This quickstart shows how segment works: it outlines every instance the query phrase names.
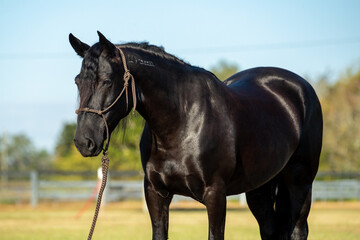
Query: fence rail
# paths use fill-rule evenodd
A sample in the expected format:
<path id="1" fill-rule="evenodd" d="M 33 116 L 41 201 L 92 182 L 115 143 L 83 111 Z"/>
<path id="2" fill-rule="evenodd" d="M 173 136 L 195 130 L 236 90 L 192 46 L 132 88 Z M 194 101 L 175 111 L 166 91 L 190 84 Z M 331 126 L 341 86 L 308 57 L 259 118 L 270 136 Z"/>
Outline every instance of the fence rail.
<path id="1" fill-rule="evenodd" d="M 337 201 L 342 200 L 360 200 L 360 181 L 356 180 L 344 179 L 345 180 L 322 181 L 315 181 L 313 185 L 313 201 L 326 201 L 333 200 Z"/>
<path id="2" fill-rule="evenodd" d="M 99 180 L 69 180 L 51 180 L 41 177 L 45 173 L 34 172 L 23 174 L 17 173 L 14 175 L 7 173 L 7 176 L 13 176 L 6 182 L 0 182 L 0 203 L 30 202 L 32 206 L 36 207 L 39 201 L 83 201 L 95 196 L 99 185 Z M 357 174 L 355 179 L 339 179 L 326 181 L 324 180 L 315 180 L 313 187 L 313 201 L 323 201 L 356 200 L 360 200 L 360 181 Z M 112 202 L 130 199 L 143 199 L 143 184 L 142 180 L 117 180 L 122 178 L 129 179 L 140 179 L 141 175 L 137 172 L 118 172 L 114 173 L 110 173 L 110 177 L 104 195 L 104 202 Z M 242 205 L 246 201 L 243 194 L 229 197 L 232 200 L 238 200 Z M 183 201 L 192 199 L 179 196 L 175 196 L 173 201 Z M 77 172 L 65 173 L 65 174 L 56 172 L 62 176 L 77 175 Z M 322 175 L 321 179 L 330 179 L 330 176 Z M 92 176 L 86 172 L 85 176 Z M 14 178 L 18 178 L 18 181 L 14 181 Z M 47 173 L 44 175 L 55 175 Z"/>

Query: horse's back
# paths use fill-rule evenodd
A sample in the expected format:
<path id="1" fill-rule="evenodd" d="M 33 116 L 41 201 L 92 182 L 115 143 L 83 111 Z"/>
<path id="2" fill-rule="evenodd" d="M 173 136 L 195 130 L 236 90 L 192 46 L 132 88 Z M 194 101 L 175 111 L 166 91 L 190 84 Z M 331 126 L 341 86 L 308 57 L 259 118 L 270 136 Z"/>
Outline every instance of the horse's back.
<path id="1" fill-rule="evenodd" d="M 284 101 L 283 105 L 290 104 L 301 116 L 301 121 L 305 124 L 312 113 L 317 111 L 321 116 L 321 109 L 319 101 L 315 92 L 311 85 L 304 79 L 298 75 L 290 71 L 284 69 L 272 67 L 259 67 L 246 70 L 233 75 L 224 82 L 234 92 L 242 95 L 251 99 L 255 98 L 264 98 L 265 100 L 272 99 L 279 101 Z"/>
<path id="2" fill-rule="evenodd" d="M 286 113 L 291 121 L 296 122 L 299 139 L 304 131 L 314 131 L 315 128 L 320 129 L 316 134 L 322 137 L 322 113 L 320 103 L 314 89 L 305 79 L 294 73 L 284 69 L 272 67 L 259 67 L 242 71 L 225 80 L 225 83 L 234 93 L 239 95 L 239 101 L 245 100 L 248 105 L 255 105 L 250 108 L 254 110 L 254 106 L 261 105 L 260 108 L 269 108 L 273 107 L 274 115 Z M 278 105 L 284 111 L 276 112 L 274 105 Z"/>

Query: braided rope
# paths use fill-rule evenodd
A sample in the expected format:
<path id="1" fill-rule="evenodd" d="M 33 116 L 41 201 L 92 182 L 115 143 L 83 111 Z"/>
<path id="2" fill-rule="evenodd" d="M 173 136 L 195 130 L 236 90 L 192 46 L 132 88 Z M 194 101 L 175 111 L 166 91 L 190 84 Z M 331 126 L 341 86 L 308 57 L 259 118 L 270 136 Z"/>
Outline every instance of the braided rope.
<path id="1" fill-rule="evenodd" d="M 98 196 L 97 202 L 93 219 L 92 223 L 88 237 L 88 240 L 91 240 L 92 238 L 93 232 L 94 232 L 98 216 L 101 205 L 101 202 L 104 190 L 106 186 L 107 180 L 108 168 L 109 164 L 108 151 L 104 151 L 104 155 L 102 158 L 102 181 Z"/>

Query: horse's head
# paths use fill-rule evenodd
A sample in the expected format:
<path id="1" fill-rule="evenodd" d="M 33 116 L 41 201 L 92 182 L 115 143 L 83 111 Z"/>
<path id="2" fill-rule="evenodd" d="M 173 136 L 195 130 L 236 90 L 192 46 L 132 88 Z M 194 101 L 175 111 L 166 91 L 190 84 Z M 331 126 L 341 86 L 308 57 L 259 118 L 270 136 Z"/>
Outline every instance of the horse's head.
<path id="1" fill-rule="evenodd" d="M 99 43 L 94 44 L 92 47 L 82 42 L 71 34 L 69 36 L 70 42 L 76 53 L 83 58 L 82 66 L 80 73 L 76 76 L 75 81 L 78 88 L 80 99 L 80 106 L 78 110 L 77 125 L 74 141 L 77 148 L 83 156 L 95 156 L 99 154 L 103 148 L 105 139 L 110 140 L 110 134 L 114 129 L 120 120 L 130 112 L 134 102 L 132 100 L 132 91 L 128 92 L 129 97 L 125 93 L 127 89 L 125 82 L 124 67 L 121 56 L 120 50 L 99 32 Z M 134 83 L 128 82 L 129 87 Z"/>

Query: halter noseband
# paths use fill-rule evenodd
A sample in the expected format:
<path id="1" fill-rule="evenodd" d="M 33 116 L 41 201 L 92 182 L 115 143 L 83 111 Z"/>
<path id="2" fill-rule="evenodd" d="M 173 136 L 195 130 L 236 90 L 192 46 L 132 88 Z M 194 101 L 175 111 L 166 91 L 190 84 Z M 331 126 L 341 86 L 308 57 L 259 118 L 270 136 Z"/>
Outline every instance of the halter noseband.
<path id="1" fill-rule="evenodd" d="M 125 91 L 126 95 L 126 100 L 127 108 L 128 110 L 128 81 L 131 79 L 133 103 L 133 113 L 134 113 L 136 106 L 136 100 L 135 83 L 134 78 L 127 66 L 125 56 L 123 52 L 120 48 L 121 47 L 117 47 L 120 53 L 122 59 L 124 71 L 125 71 L 123 77 L 124 82 L 124 86 L 122 90 L 116 99 L 107 107 L 103 110 L 99 110 L 88 108 L 89 107 L 84 108 L 80 108 L 76 110 L 76 114 L 78 114 L 81 112 L 85 112 L 94 113 L 102 117 L 103 120 L 105 125 L 107 135 L 105 148 L 103 150 L 105 156 L 107 153 L 108 148 L 109 144 L 109 130 L 105 115 L 117 102 Z"/>

